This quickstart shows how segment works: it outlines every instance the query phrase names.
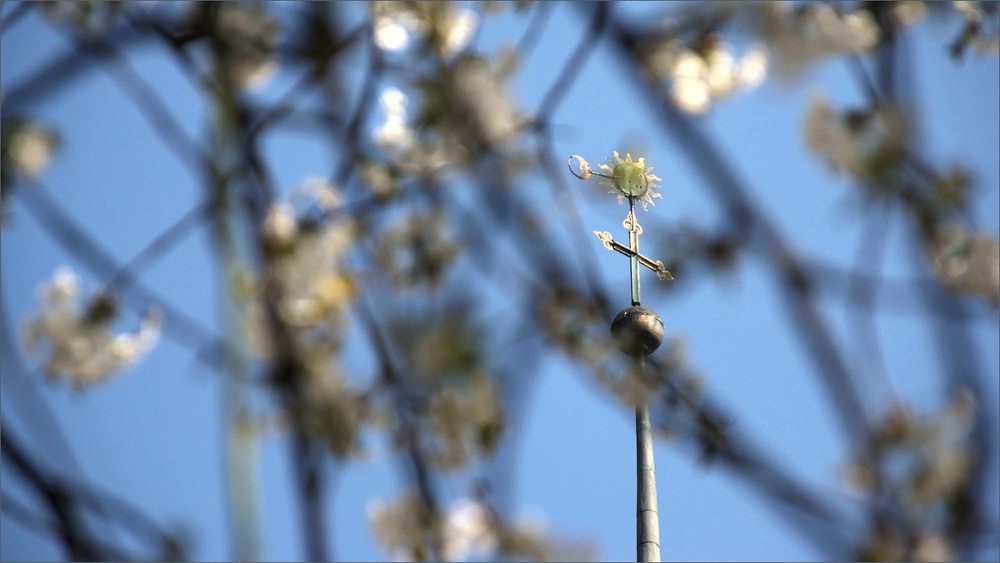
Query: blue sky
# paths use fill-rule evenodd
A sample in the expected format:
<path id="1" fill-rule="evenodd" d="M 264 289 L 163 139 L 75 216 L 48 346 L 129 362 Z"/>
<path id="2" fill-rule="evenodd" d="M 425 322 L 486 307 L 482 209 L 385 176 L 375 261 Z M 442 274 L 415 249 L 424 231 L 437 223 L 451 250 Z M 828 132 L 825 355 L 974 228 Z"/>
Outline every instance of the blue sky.
<path id="1" fill-rule="evenodd" d="M 34 360 L 27 380 L 14 377 L 4 359 L 3 406 L 5 420 L 30 440 L 32 452 L 54 465 L 130 501 L 166 527 L 186 530 L 194 559 L 229 559 L 223 478 L 221 389 L 217 375 L 193 360 L 190 351 L 165 337 L 141 364 L 84 393 L 44 381 Z M 798 478 L 850 506 L 848 494 L 837 486 L 849 454 L 822 386 L 791 332 L 770 272 L 759 260 L 745 258 L 729 277 L 702 276 L 676 293 L 655 288 L 653 276 L 644 277 L 645 303 L 663 316 L 669 336 L 684 339 L 691 363 L 704 375 L 706 390 L 736 413 L 740 427 Z M 543 514 L 550 529 L 564 539 L 593 541 L 599 559 L 626 560 L 634 557 L 634 430 L 632 414 L 577 371 L 578 366 L 553 352 L 540 365 L 520 429 L 515 464 L 515 513 Z M 156 139 L 137 110 L 101 69 L 94 69 L 70 88 L 31 107 L 33 117 L 59 128 L 63 146 L 40 179 L 48 193 L 121 263 L 126 261 L 201 199 L 199 182 Z M 802 124 L 811 92 L 821 91 L 836 105 L 857 104 L 862 98 L 845 65 L 831 59 L 787 84 L 770 78 L 759 89 L 723 100 L 700 123 L 752 189 L 752 195 L 803 255 L 846 268 L 853 266 L 864 215 L 849 181 L 831 174 L 803 143 Z M 639 150 L 663 181 L 663 199 L 639 217 L 646 229 L 644 249 L 654 255 L 657 231 L 682 221 L 708 227 L 721 219 L 709 189 L 675 142 L 653 124 L 656 117 L 632 90 L 610 48 L 595 50 L 554 119 L 557 153 L 585 155 L 595 165 L 616 150 Z M 959 63 L 948 59 L 946 45 L 957 32 L 957 18 L 949 25 L 925 19 L 907 31 L 922 149 L 932 163 L 963 162 L 976 173 L 974 218 L 981 230 L 999 233 L 1000 74 L 996 55 L 971 54 Z M 819 555 L 737 479 L 718 467 L 704 465 L 669 441 L 658 441 L 656 454 L 663 560 L 812 560 Z M 0 240 L 4 313 L 19 327 L 38 307 L 36 287 L 63 263 L 76 268 L 87 291 L 101 283 L 32 219 L 15 195 Z M 368 500 L 395 497 L 406 483 L 383 447 L 374 447 L 372 459 L 336 468 L 330 512 L 333 553 L 342 560 L 382 560 L 364 515 Z M 924 323 L 914 315 L 880 315 L 878 324 L 888 372 L 896 393 L 920 411 L 940 410 L 943 385 Z M 207 326 L 219 328 L 217 268 L 207 228 L 184 240 L 143 276 L 143 281 Z M 264 557 L 277 560 L 302 557 L 287 444 L 279 431 L 261 437 Z M 558 5 L 548 31 L 511 84 L 519 107 L 534 111 L 586 26 L 571 6 Z M 586 231 L 558 233 L 560 237 L 582 237 L 595 246 L 600 278 L 624 307 L 628 302 L 627 269 L 621 255 L 603 251 L 590 230 L 608 230 L 620 237 L 624 208 L 595 188 L 573 180 L 571 197 L 583 212 Z M 8 88 L 69 46 L 67 40 L 34 14 L 2 34 L 2 85 Z M 144 48 L 128 56 L 192 135 L 204 135 L 208 110 L 171 61 L 156 49 Z M 289 191 L 310 175 L 326 175 L 338 161 L 320 144 L 299 134 L 279 133 L 268 144 L 278 184 Z M 0 518 L 3 560 L 60 558 L 58 545 L 4 517 Z M 984 308 L 973 329 L 987 379 L 983 407 L 997 413 L 998 333 L 995 310 Z M 526 19 L 507 10 L 483 25 L 476 47 L 487 51 L 520 38 Z M 889 239 L 885 275 L 902 278 L 918 274 L 897 215 Z M 821 308 L 848 353 L 859 350 L 847 313 L 830 299 Z M 46 402 L 68 442 L 65 450 L 38 432 L 34 399 Z M 284 91 L 295 77 L 283 71 L 255 95 L 266 99 Z M 22 499 L 23 492 L 4 469 L 3 492 Z M 362 351 L 344 361 L 362 370 L 370 361 Z M 448 494 L 461 494 L 462 478 L 443 484 Z M 540 193 L 537 205 L 556 208 L 563 203 Z M 997 498 L 997 461 L 992 459 L 992 498 Z M 630 5 L 620 9 L 637 13 L 661 9 Z M 745 37 L 732 36 L 737 49 L 747 48 Z M 982 557 L 997 559 L 996 543 Z"/>

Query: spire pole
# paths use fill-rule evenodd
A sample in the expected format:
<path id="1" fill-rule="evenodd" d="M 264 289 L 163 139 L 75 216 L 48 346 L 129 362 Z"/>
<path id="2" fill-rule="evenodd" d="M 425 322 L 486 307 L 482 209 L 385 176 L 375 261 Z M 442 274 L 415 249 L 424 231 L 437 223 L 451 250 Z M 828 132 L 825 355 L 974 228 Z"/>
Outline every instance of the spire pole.
<path id="1" fill-rule="evenodd" d="M 619 312 L 611 324 L 611 333 L 621 351 L 634 358 L 634 378 L 638 383 L 644 380 L 645 358 L 659 347 L 664 335 L 663 321 L 654 311 L 641 305 L 640 284 L 640 265 L 655 272 L 660 280 L 672 280 L 673 276 L 659 260 L 653 260 L 639 253 L 639 236 L 642 230 L 635 213 L 636 199 L 642 199 L 643 207 L 660 195 L 654 192 L 656 176 L 651 173 L 653 167 L 646 167 L 643 158 L 635 162 L 628 153 L 623 161 L 616 150 L 613 164 L 603 165 L 599 168 L 607 173 L 595 172 L 584 158 L 578 155 L 571 156 L 568 162 L 572 174 L 583 181 L 595 175 L 604 178 L 603 185 L 613 188 L 620 201 L 628 198 L 629 212 L 622 224 L 628 232 L 629 243 L 627 247 L 616 241 L 608 231 L 593 231 L 606 248 L 629 257 L 630 273 L 631 306 Z M 646 397 L 638 397 L 636 403 L 637 501 L 636 510 L 637 562 L 660 562 L 660 541 L 654 453 L 648 402 Z M 579 172 L 572 167 L 574 159 L 579 167 Z"/>

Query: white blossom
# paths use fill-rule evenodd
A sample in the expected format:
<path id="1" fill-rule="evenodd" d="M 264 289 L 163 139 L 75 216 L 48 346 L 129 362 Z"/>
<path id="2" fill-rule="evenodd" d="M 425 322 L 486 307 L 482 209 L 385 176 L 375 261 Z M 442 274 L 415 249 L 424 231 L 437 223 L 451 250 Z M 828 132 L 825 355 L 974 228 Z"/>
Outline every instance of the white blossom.
<path id="1" fill-rule="evenodd" d="M 407 492 L 390 502 L 379 500 L 370 501 L 366 508 L 369 521 L 384 550 L 395 561 L 410 561 L 427 559 L 426 549 L 430 542 L 439 542 L 442 558 L 446 561 L 462 560 L 471 557 L 487 557 L 497 549 L 499 541 L 492 519 L 487 509 L 480 503 L 468 498 L 460 498 L 449 506 L 445 513 L 439 516 L 433 515 L 420 497 L 412 492 Z"/>
<path id="2" fill-rule="evenodd" d="M 283 287 L 283 294 L 279 304 L 279 311 L 286 322 L 295 325 L 312 325 L 324 320 L 339 319 L 344 314 L 348 299 L 353 293 L 353 284 L 338 263 L 353 239 L 353 228 L 343 223 L 333 223 L 316 232 L 303 233 L 296 242 L 293 254 L 275 263 L 275 269 Z"/>
<path id="3" fill-rule="evenodd" d="M 332 210 L 338 207 L 342 204 L 342 199 L 340 191 L 333 185 L 324 178 L 317 176 L 310 176 L 305 179 L 302 191 L 314 201 L 319 208 L 328 211 Z"/>
<path id="4" fill-rule="evenodd" d="M 375 19 L 373 27 L 374 39 L 377 46 L 381 49 L 387 51 L 398 51 L 406 48 L 410 41 L 410 32 L 399 18 L 388 16 L 380 16 Z"/>
<path id="5" fill-rule="evenodd" d="M 449 58 L 465 48 L 478 27 L 478 17 L 474 11 L 463 8 L 455 8 L 453 2 L 428 2 L 405 6 L 401 4 L 380 2 L 375 5 L 375 14 L 372 25 L 375 44 L 384 51 L 397 52 L 406 50 L 414 38 L 425 40 L 434 37 L 436 41 L 435 46 L 442 57 Z"/>
<path id="6" fill-rule="evenodd" d="M 277 66 L 276 50 L 278 39 L 278 28 L 277 21 L 269 15 L 264 5 L 235 2 L 224 2 L 219 5 L 218 24 L 219 38 L 227 44 L 229 57 L 226 61 L 226 71 L 235 85 L 242 88 L 247 88 L 259 85 L 272 76 Z"/>
<path id="7" fill-rule="evenodd" d="M 758 17 L 761 34 L 774 56 L 779 75 L 790 76 L 819 59 L 841 53 L 855 53 L 870 50 L 878 44 L 880 37 L 878 25 L 868 11 L 859 9 L 851 12 L 842 12 L 825 3 L 813 3 L 796 7 L 786 2 L 768 2 L 751 6 Z"/>
<path id="8" fill-rule="evenodd" d="M 105 379 L 114 372 L 136 362 L 146 354 L 157 342 L 163 317 L 156 311 L 149 311 L 141 321 L 137 332 L 114 334 L 110 325 L 115 316 L 113 304 L 108 296 L 99 294 L 93 297 L 86 308 L 79 307 L 79 282 L 74 272 L 67 267 L 60 267 L 55 273 L 51 281 L 43 285 L 40 292 L 43 309 L 39 315 L 29 320 L 26 329 L 26 343 L 29 351 L 35 352 L 43 343 L 47 344 L 46 370 L 51 377 L 65 379 L 79 388 Z"/>
<path id="9" fill-rule="evenodd" d="M 465 48 L 478 26 L 478 18 L 474 11 L 467 9 L 461 9 L 456 11 L 449 11 L 445 17 L 442 27 L 443 42 L 441 47 L 443 56 L 449 57 Z"/>
<path id="10" fill-rule="evenodd" d="M 654 69 L 669 79 L 671 100 L 681 109 L 691 114 L 702 114 L 709 110 L 714 101 L 731 95 L 737 92 L 754 89 L 762 83 L 767 74 L 768 58 L 767 51 L 759 46 L 754 46 L 742 57 L 737 59 L 726 42 L 714 39 L 700 52 L 690 49 L 678 40 L 673 40 L 653 53 L 651 61 Z"/>
<path id="11" fill-rule="evenodd" d="M 917 562 L 932 562 L 953 561 L 957 560 L 955 552 L 947 538 L 940 534 L 933 533 L 929 533 L 918 536 L 913 552 L 913 560 Z"/>
<path id="12" fill-rule="evenodd" d="M 932 255 L 934 271 L 942 282 L 954 291 L 977 294 L 994 299 L 1000 298 L 1000 242 L 995 235 L 984 233 L 973 234 L 959 227 L 946 227 L 939 232 L 932 246 Z"/>
<path id="13" fill-rule="evenodd" d="M 15 128 L 10 137 L 8 150 L 11 162 L 16 172 L 25 176 L 33 177 L 38 175 L 47 167 L 56 146 L 56 137 L 52 132 L 40 126 L 30 123 L 25 123 Z"/>
<path id="14" fill-rule="evenodd" d="M 294 210 L 290 204 L 282 202 L 278 202 L 270 206 L 264 220 L 263 229 L 266 240 L 279 247 L 290 247 L 298 233 L 298 228 L 296 219 L 294 215 Z"/>
<path id="15" fill-rule="evenodd" d="M 374 130 L 374 139 L 377 145 L 384 149 L 396 152 L 402 152 L 412 147 L 416 140 L 415 133 L 407 123 L 408 116 L 407 112 L 408 98 L 403 92 L 396 88 L 391 87 L 384 90 L 380 96 L 379 101 L 385 116 L 385 121 Z"/>
<path id="16" fill-rule="evenodd" d="M 927 13 L 927 7 L 924 1 L 916 0 L 903 0 L 892 4 L 892 13 L 897 23 L 902 26 L 909 26 L 920 20 Z"/>
<path id="17" fill-rule="evenodd" d="M 484 506 L 480 503 L 468 498 L 461 498 L 452 505 L 446 516 L 443 528 L 442 539 L 442 555 L 445 560 L 461 560 L 470 557 L 484 557 L 495 551 L 498 546 L 498 539 L 489 513 Z"/>
<path id="18" fill-rule="evenodd" d="M 498 393 L 489 378 L 477 375 L 471 377 L 466 386 L 449 385 L 435 393 L 430 402 L 428 415 L 430 432 L 427 436 L 426 446 L 430 459 L 438 466 L 446 469 L 461 467 L 475 457 L 490 453 L 495 446 L 503 423 L 503 413 Z"/>
<path id="19" fill-rule="evenodd" d="M 424 550 L 425 535 L 434 530 L 428 530 L 427 508 L 415 493 L 406 493 L 393 501 L 373 500 L 366 505 L 368 520 L 383 548 L 393 561 L 417 561 L 416 553 Z"/>
<path id="20" fill-rule="evenodd" d="M 501 69 L 491 67 L 486 61 L 477 57 L 464 57 L 456 64 L 453 89 L 461 104 L 459 116 L 463 113 L 471 118 L 471 125 L 480 139 L 490 143 L 500 142 L 515 132 L 522 122 L 507 93 Z"/>
<path id="21" fill-rule="evenodd" d="M 272 353 L 269 323 L 262 301 L 265 297 L 275 299 L 280 319 L 291 328 L 305 330 L 323 325 L 328 328 L 338 326 L 344 319 L 349 300 L 354 294 L 354 281 L 344 265 L 344 257 L 355 237 L 353 224 L 346 221 L 330 221 L 320 225 L 304 224 L 298 219 L 290 202 L 274 202 L 269 208 L 262 226 L 263 237 L 269 251 L 270 271 L 278 287 L 267 289 L 259 278 L 248 273 L 241 282 L 249 304 L 244 330 L 252 349 L 262 357 L 269 357 Z M 307 195 L 321 207 L 332 201 L 339 201 L 339 192 L 323 180 L 313 177 L 307 180 L 303 188 L 292 195 L 291 201 Z M 316 352 L 310 344 L 303 344 L 301 352 L 306 355 Z M 315 193 L 323 194 L 317 199 Z"/>
<path id="22" fill-rule="evenodd" d="M 909 121 L 905 113 L 898 108 L 885 106 L 869 111 L 842 112 L 835 110 L 822 94 L 813 94 L 803 126 L 807 146 L 818 155 L 824 158 L 834 171 L 844 171 L 861 176 L 877 174 L 885 167 L 895 162 L 906 150 L 909 132 Z"/>
<path id="23" fill-rule="evenodd" d="M 968 21 L 973 23 L 977 23 L 983 20 L 984 16 L 982 10 L 978 7 L 976 2 L 969 0 L 954 0 L 952 3 L 952 7 L 957 11 Z"/>

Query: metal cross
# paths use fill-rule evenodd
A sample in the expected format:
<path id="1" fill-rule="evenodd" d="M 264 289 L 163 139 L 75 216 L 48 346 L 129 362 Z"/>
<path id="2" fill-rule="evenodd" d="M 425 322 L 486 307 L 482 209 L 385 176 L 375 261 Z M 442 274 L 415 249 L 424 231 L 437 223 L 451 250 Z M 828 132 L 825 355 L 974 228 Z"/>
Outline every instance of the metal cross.
<path id="1" fill-rule="evenodd" d="M 629 246 L 625 246 L 614 240 L 610 232 L 606 231 L 594 231 L 595 235 L 602 241 L 607 249 L 616 251 L 630 258 L 631 290 L 631 300 L 633 306 L 640 306 L 640 284 L 639 277 L 640 265 L 644 266 L 655 272 L 660 280 L 673 280 L 673 276 L 666 268 L 662 261 L 649 258 L 639 253 L 638 237 L 642 232 L 642 228 L 637 221 L 634 202 L 635 198 L 629 197 L 629 213 L 622 225 L 629 231 Z"/>

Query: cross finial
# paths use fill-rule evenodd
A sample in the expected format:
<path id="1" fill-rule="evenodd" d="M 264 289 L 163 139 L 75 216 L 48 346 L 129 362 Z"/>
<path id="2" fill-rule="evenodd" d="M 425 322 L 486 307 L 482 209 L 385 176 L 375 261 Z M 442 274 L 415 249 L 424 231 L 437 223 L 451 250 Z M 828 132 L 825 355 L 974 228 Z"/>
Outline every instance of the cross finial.
<path id="1" fill-rule="evenodd" d="M 642 230 L 635 213 L 635 202 L 639 199 L 645 210 L 647 203 L 652 204 L 654 198 L 662 197 L 654 191 L 660 178 L 651 173 L 652 167 L 645 167 L 644 157 L 634 162 L 628 152 L 624 160 L 620 158 L 619 153 L 614 151 L 614 166 L 605 163 L 599 167 L 608 174 L 593 171 L 587 161 L 578 155 L 570 157 L 570 170 L 577 178 L 587 179 L 594 174 L 606 179 L 600 183 L 612 189 L 610 193 L 616 194 L 620 202 L 626 198 L 629 203 L 629 212 L 623 224 L 629 235 L 629 245 L 626 246 L 614 240 L 609 231 L 594 231 L 595 235 L 603 242 L 605 247 L 623 254 L 630 258 L 631 300 L 633 306 L 639 306 L 641 301 L 639 276 L 640 264 L 655 272 L 660 280 L 673 280 L 673 276 L 666 268 L 662 261 L 652 259 L 640 254 L 638 240 Z M 580 173 L 573 169 L 572 162 L 574 159 L 578 162 Z"/>

